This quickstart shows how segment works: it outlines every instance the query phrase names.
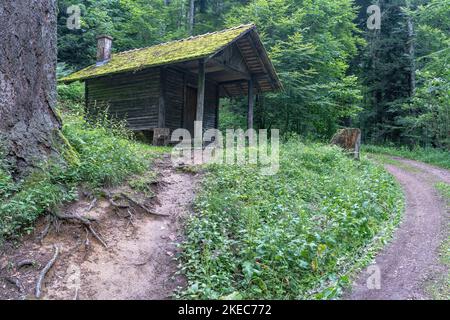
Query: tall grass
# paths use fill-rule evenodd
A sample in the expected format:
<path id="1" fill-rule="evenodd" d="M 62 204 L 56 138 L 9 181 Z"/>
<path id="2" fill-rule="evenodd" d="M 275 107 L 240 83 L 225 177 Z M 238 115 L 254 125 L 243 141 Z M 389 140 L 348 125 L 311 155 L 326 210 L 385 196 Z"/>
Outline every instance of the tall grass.
<path id="1" fill-rule="evenodd" d="M 6 238 L 16 237 L 33 229 L 34 221 L 47 210 L 55 210 L 63 203 L 77 199 L 79 185 L 91 189 L 118 184 L 132 174 L 141 173 L 149 169 L 149 165 L 159 150 L 144 144 L 134 141 L 132 134 L 126 129 L 123 124 L 112 121 L 106 117 L 100 117 L 95 121 L 87 122 L 82 112 L 83 108 L 78 103 L 80 88 L 79 84 L 71 87 L 64 86 L 63 90 L 59 88 L 61 102 L 63 123 L 62 134 L 57 135 L 55 139 L 60 147 L 60 152 L 64 161 L 58 158 L 40 164 L 40 168 L 21 181 L 14 181 L 2 154 L 0 152 L 0 242 Z"/>
<path id="2" fill-rule="evenodd" d="M 348 284 L 351 271 L 370 260 L 368 253 L 386 240 L 399 220 L 403 205 L 403 197 L 400 188 L 391 176 L 380 167 L 365 160 L 358 162 L 349 159 L 337 148 L 316 144 L 302 144 L 295 140 L 282 145 L 280 171 L 276 176 L 263 176 L 256 166 L 238 166 L 216 165 L 209 167 L 205 182 L 196 200 L 196 214 L 187 223 L 187 237 L 179 262 L 188 280 L 188 287 L 178 295 L 183 298 L 206 299 L 228 298 L 247 299 L 293 299 L 306 298 L 317 299 L 334 298 L 340 295 L 342 286 Z"/>

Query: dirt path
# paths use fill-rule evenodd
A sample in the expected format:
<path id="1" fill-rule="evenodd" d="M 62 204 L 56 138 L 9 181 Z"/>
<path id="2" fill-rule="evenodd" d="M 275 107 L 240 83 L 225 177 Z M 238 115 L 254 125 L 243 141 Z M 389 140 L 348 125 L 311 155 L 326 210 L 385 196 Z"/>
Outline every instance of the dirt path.
<path id="1" fill-rule="evenodd" d="M 108 248 L 104 248 L 100 243 L 91 237 L 86 248 L 86 234 L 82 227 L 63 223 L 60 233 L 52 232 L 46 237 L 42 244 L 36 240 L 35 235 L 23 241 L 18 248 L 12 247 L 0 254 L 0 266 L 2 273 L 19 279 L 26 289 L 21 295 L 15 286 L 2 280 L 0 274 L 0 299 L 32 299 L 34 295 L 34 286 L 39 272 L 52 255 L 54 243 L 60 247 L 61 253 L 56 263 L 46 278 L 43 299 L 91 300 L 102 299 L 168 299 L 178 287 L 184 285 L 184 279 L 176 274 L 177 266 L 174 258 L 177 252 L 176 244 L 182 240 L 182 234 L 180 228 L 182 219 L 189 213 L 198 177 L 192 174 L 184 173 L 173 168 L 167 158 L 155 164 L 160 178 L 151 207 L 153 212 L 169 216 L 165 217 L 152 215 L 142 212 L 134 214 L 131 222 L 117 211 L 107 200 L 99 201 L 95 209 L 85 212 L 89 202 L 80 201 L 65 210 L 84 216 L 88 213 L 98 219 L 98 231 L 108 244 Z M 37 265 L 17 270 L 13 263 L 26 259 L 35 260 Z M 37 228 L 37 233 L 42 230 L 42 226 Z"/>
<path id="2" fill-rule="evenodd" d="M 450 183 L 450 175 L 449 171 L 414 161 L 398 158 L 393 158 L 398 164 L 389 164 L 385 165 L 387 169 L 399 182 L 403 187 L 406 198 L 406 209 L 404 218 L 392 241 L 376 258 L 375 264 L 363 271 L 354 284 L 352 292 L 347 299 L 431 299 L 425 288 L 430 281 L 442 281 L 442 275 L 448 272 L 446 266 L 439 261 L 439 247 L 448 235 L 448 213 L 445 202 L 438 193 L 435 187 L 436 182 L 443 182 Z M 380 286 L 377 290 L 374 280 L 379 270 Z M 367 282 L 372 289 L 368 288 Z"/>

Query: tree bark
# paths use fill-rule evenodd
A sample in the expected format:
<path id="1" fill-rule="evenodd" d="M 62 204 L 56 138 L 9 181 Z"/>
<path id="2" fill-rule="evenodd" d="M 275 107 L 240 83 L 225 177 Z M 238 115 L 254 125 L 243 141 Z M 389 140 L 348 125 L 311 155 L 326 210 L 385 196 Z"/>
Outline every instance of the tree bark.
<path id="1" fill-rule="evenodd" d="M 407 19 L 408 31 L 408 39 L 409 45 L 408 52 L 409 50 L 410 68 L 410 95 L 412 98 L 415 94 L 416 90 L 416 78 L 415 71 L 416 73 L 415 54 L 415 38 L 414 25 L 413 18 L 409 15 Z"/>
<path id="2" fill-rule="evenodd" d="M 22 1 L 0 1 L 0 139 L 6 152 L 6 159 L 10 165 L 15 176 L 22 176 L 34 167 L 51 156 L 59 153 L 51 144 L 61 126 L 60 121 L 55 113 L 56 95 L 56 61 L 57 55 L 56 34 L 56 0 Z"/>
<path id="3" fill-rule="evenodd" d="M 190 0 L 189 14 L 188 16 L 189 20 L 188 22 L 189 34 L 192 35 L 193 35 L 195 20 L 195 0 Z"/>

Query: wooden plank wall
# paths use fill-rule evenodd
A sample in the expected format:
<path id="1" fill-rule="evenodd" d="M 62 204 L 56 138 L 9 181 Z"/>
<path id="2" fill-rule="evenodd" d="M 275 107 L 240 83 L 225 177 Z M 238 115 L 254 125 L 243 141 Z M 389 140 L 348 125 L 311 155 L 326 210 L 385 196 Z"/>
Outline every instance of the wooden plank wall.
<path id="1" fill-rule="evenodd" d="M 127 120 L 129 128 L 136 131 L 153 129 L 158 127 L 158 120 L 161 72 L 159 67 L 133 73 L 120 74 L 86 81 L 86 103 L 88 111 L 92 112 L 96 109 L 103 109 L 109 106 L 109 112 L 118 118 Z M 187 74 L 171 68 L 165 68 L 165 75 L 165 119 L 165 127 L 173 130 L 183 127 L 185 94 L 185 85 L 197 87 L 197 80 L 195 75 Z M 204 128 L 208 129 L 217 127 L 218 101 L 217 97 L 218 89 L 215 83 L 206 80 L 206 89 L 204 119 Z"/>
<path id="2" fill-rule="evenodd" d="M 89 80 L 86 82 L 88 95 L 87 96 L 87 108 L 91 111 L 97 108 L 101 108 L 109 107 L 109 112 L 120 119 L 126 119 L 128 123 L 129 128 L 133 130 L 144 130 L 154 128 L 158 126 L 158 112 L 160 85 L 160 73 L 159 68 L 154 68 L 134 73 L 120 74 L 102 78 Z"/>
<path id="3" fill-rule="evenodd" d="M 218 90 L 218 86 L 214 82 L 208 81 L 208 75 L 206 75 L 206 84 L 205 97 L 204 114 L 203 118 L 204 123 L 203 124 L 204 130 L 215 128 L 217 127 L 217 123 L 216 119 L 218 115 L 218 96 L 217 98 Z M 192 87 L 197 88 L 198 83 L 197 82 L 197 77 L 191 74 L 187 74 L 187 84 Z"/>
<path id="4" fill-rule="evenodd" d="M 184 94 L 184 74 L 176 70 L 167 68 L 166 73 L 166 122 L 165 127 L 174 130 L 182 127 L 183 125 Z"/>
<path id="5" fill-rule="evenodd" d="M 217 98 L 217 94 L 218 87 L 214 84 L 210 82 L 206 82 L 206 87 L 205 102 L 204 117 L 203 115 L 204 121 L 204 129 L 211 129 L 216 128 L 216 124 L 217 110 L 218 107 L 217 102 L 218 102 Z"/>

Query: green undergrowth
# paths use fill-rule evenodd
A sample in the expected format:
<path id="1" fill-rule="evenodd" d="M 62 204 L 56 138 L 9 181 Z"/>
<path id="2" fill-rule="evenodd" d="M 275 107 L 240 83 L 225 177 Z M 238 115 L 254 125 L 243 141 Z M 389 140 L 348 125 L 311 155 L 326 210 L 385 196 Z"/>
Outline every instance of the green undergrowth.
<path id="1" fill-rule="evenodd" d="M 21 235 L 32 231 L 35 220 L 48 210 L 55 210 L 64 203 L 77 199 L 79 187 L 90 190 L 111 186 L 119 184 L 134 174 L 143 174 L 149 170 L 152 160 L 165 150 L 136 142 L 130 132 L 124 128 L 123 124 L 114 122 L 105 117 L 100 118 L 93 122 L 87 122 L 80 111 L 82 108 L 72 105 L 73 109 L 62 111 L 63 123 L 62 131 L 55 134 L 55 143 L 64 161 L 60 159 L 54 159 L 41 163 L 35 171 L 20 181 L 14 181 L 7 164 L 4 155 L 0 154 L 0 243 L 6 239 L 14 239 Z"/>
<path id="2" fill-rule="evenodd" d="M 438 166 L 443 168 L 450 169 L 450 151 L 441 149 L 429 148 L 422 148 L 418 147 L 411 149 L 404 147 L 392 147 L 384 146 L 366 145 L 362 145 L 362 152 L 377 154 L 381 154 L 401 157 L 413 160 L 421 161 L 430 164 Z"/>
<path id="3" fill-rule="evenodd" d="M 157 183 L 158 179 L 157 174 L 155 171 L 149 171 L 145 173 L 145 174 L 132 177 L 128 182 L 129 186 L 134 190 L 140 192 L 144 194 L 148 197 L 150 197 L 154 196 L 154 193 L 152 187 L 153 186 Z"/>
<path id="4" fill-rule="evenodd" d="M 434 279 L 430 281 L 426 284 L 425 288 L 432 298 L 436 300 L 450 300 L 450 274 L 448 268 L 450 268 L 450 237 L 448 231 L 447 232 L 447 238 L 443 242 L 440 247 L 439 253 L 441 262 L 447 267 L 447 273 L 437 274 Z M 450 184 L 441 182 L 436 184 L 436 187 L 440 193 L 447 203 L 447 209 L 450 213 Z M 450 226 L 447 224 L 447 231 Z"/>
<path id="5" fill-rule="evenodd" d="M 348 286 L 355 271 L 370 263 L 376 251 L 386 243 L 400 219 L 403 208 L 403 195 L 399 186 L 383 168 L 365 159 L 359 162 L 351 160 L 337 148 L 318 144 L 303 144 L 294 139 L 281 146 L 280 169 L 276 175 L 266 176 L 255 166 L 212 165 L 208 167 L 203 186 L 195 201 L 196 214 L 186 224 L 186 240 L 179 260 L 181 271 L 187 276 L 188 286 L 177 294 L 177 298 L 204 299 L 330 299 L 339 297 L 344 287 Z"/>

